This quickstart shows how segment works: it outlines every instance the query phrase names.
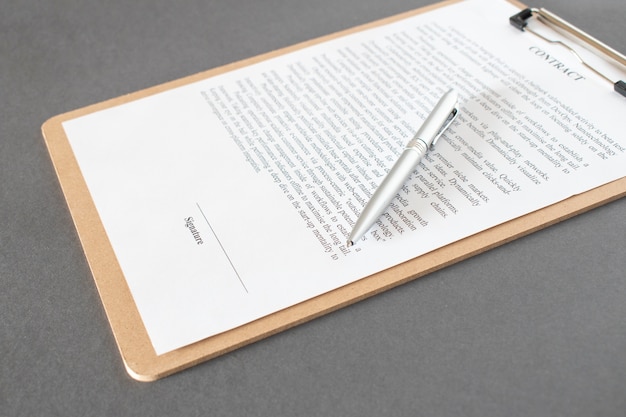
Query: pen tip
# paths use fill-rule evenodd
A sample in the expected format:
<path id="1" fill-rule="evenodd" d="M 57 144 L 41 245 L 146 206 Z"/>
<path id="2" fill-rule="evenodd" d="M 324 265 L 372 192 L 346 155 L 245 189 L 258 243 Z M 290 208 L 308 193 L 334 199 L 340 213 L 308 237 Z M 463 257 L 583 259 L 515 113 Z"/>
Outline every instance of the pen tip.
<path id="1" fill-rule="evenodd" d="M 346 245 L 348 246 L 346 247 L 350 247 L 353 246 L 354 243 L 353 242 L 349 240 Z"/>

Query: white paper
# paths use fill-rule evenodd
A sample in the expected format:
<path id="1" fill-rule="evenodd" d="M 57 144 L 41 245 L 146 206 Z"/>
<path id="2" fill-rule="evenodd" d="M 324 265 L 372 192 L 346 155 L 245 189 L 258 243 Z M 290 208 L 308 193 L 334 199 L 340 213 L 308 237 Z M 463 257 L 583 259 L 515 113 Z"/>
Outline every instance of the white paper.
<path id="1" fill-rule="evenodd" d="M 157 355 L 233 328 L 331 290 L 506 221 L 626 175 L 626 143 L 616 120 L 626 105 L 607 82 L 584 69 L 568 52 L 509 26 L 508 18 L 519 10 L 501 0 L 469 0 L 394 23 L 327 42 L 199 82 L 65 122 L 63 125 Z M 360 210 L 442 93 L 452 86 L 461 95 L 460 116 L 410 178 L 388 210 L 362 241 L 348 249 L 345 243 Z M 545 55 L 556 57 L 564 66 L 557 68 L 546 61 Z"/>

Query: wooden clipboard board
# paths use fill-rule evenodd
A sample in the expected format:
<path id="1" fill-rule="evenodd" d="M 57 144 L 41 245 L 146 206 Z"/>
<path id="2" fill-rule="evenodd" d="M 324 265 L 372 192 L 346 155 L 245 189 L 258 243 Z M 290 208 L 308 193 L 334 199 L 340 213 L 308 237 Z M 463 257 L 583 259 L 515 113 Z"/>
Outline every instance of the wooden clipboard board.
<path id="1" fill-rule="evenodd" d="M 386 270 L 226 332 L 161 355 L 156 355 L 106 233 L 61 123 L 84 115 L 188 84 L 325 41 L 430 11 L 458 2 L 454 0 L 442 2 L 251 58 L 59 115 L 44 123 L 42 131 L 101 298 L 117 344 L 127 371 L 134 378 L 141 381 L 153 381 L 241 347 L 417 278 L 614 200 L 626 196 L 626 177 L 620 179 L 502 224 Z"/>

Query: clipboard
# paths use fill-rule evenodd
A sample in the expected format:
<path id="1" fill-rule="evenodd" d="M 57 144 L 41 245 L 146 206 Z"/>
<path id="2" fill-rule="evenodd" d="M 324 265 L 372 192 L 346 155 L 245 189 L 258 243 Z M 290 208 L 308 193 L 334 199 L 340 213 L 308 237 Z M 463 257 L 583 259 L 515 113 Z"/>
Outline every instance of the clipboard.
<path id="1" fill-rule="evenodd" d="M 449 0 L 268 53 L 106 101 L 56 116 L 43 124 L 42 132 L 96 284 L 125 367 L 130 376 L 140 381 L 153 381 L 231 351 L 420 277 L 617 199 L 626 195 L 626 176 L 620 179 L 486 230 L 345 286 L 225 332 L 161 355 L 156 355 L 106 233 L 61 123 L 81 116 L 182 86 L 332 39 L 393 22 L 453 4 L 459 0 Z M 524 5 L 513 3 L 521 9 Z"/>

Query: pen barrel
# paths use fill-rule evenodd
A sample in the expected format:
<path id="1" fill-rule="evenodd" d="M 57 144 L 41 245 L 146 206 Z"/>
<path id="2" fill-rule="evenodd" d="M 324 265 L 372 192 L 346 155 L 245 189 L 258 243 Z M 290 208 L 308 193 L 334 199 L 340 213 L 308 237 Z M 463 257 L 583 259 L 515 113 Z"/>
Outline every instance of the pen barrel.
<path id="1" fill-rule="evenodd" d="M 351 235 L 350 240 L 353 242 L 361 238 L 371 227 L 385 211 L 400 189 L 406 182 L 426 152 L 427 148 L 426 144 L 421 140 L 417 140 L 418 143 L 414 143 L 413 146 L 409 147 L 413 141 L 409 143 L 401 155 L 382 182 L 364 208 L 355 225 Z"/>
<path id="2" fill-rule="evenodd" d="M 418 139 L 412 147 L 407 146 L 401 155 L 378 188 L 369 203 L 376 203 L 376 210 L 379 216 L 389 205 L 403 185 L 407 182 L 408 178 L 414 170 L 427 151 L 426 145 L 423 141 Z M 412 140 L 409 145 L 413 142 Z"/>

